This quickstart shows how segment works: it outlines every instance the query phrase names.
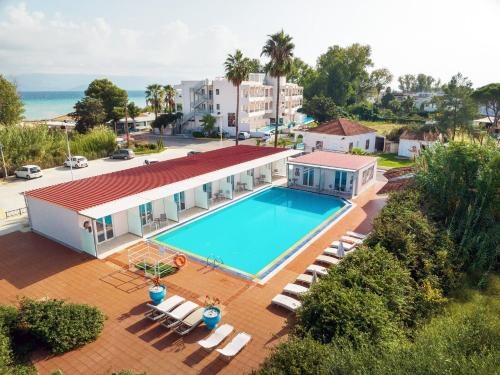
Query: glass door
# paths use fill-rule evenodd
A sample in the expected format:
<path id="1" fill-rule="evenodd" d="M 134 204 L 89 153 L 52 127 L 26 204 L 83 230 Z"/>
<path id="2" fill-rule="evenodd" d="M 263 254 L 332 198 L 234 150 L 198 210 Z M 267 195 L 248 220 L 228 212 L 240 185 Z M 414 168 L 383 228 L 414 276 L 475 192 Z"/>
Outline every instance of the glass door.
<path id="1" fill-rule="evenodd" d="M 207 193 L 207 199 L 211 199 L 212 197 L 212 183 L 207 183 L 203 185 L 203 191 Z"/>
<path id="2" fill-rule="evenodd" d="M 313 186 L 314 182 L 314 169 L 312 168 L 304 168 L 303 173 L 303 185 L 306 186 Z"/>
<path id="3" fill-rule="evenodd" d="M 335 174 L 335 180 L 334 189 L 338 191 L 346 191 L 347 177 L 347 172 L 345 171 L 336 171 Z"/>
<path id="4" fill-rule="evenodd" d="M 152 203 L 150 202 L 139 206 L 140 215 L 141 219 L 142 226 L 144 226 L 152 222 L 153 222 Z"/>
<path id="5" fill-rule="evenodd" d="M 114 234 L 112 221 L 112 217 L 113 216 L 109 215 L 108 216 L 101 218 L 97 219 L 96 222 L 96 231 L 97 239 L 98 243 L 100 243 L 108 240 L 114 237 Z"/>
<path id="6" fill-rule="evenodd" d="M 178 193 L 174 194 L 174 200 L 177 206 L 178 213 L 179 212 L 183 211 L 186 209 L 185 202 L 185 193 L 183 192 Z"/>

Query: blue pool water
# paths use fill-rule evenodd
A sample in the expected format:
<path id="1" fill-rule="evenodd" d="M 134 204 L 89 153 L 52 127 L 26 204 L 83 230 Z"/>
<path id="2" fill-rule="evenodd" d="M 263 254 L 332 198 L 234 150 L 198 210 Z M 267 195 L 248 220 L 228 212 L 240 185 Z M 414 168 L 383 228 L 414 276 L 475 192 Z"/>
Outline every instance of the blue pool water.
<path id="1" fill-rule="evenodd" d="M 252 278 L 263 278 L 280 262 L 297 250 L 307 239 L 332 221 L 347 202 L 334 197 L 284 188 L 273 187 L 199 219 L 172 229 L 154 238 L 153 240 L 204 260 L 209 256 L 214 255 L 221 258 L 225 266 L 244 276 Z"/>

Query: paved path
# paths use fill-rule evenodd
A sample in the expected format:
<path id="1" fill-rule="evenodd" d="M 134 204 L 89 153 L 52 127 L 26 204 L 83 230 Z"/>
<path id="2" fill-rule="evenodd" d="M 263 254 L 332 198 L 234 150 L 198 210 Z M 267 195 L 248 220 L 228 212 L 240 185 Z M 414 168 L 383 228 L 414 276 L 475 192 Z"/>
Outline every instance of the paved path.
<path id="1" fill-rule="evenodd" d="M 234 140 L 225 140 L 221 142 L 213 140 L 199 140 L 190 138 L 166 137 L 164 143 L 169 148 L 163 153 L 138 156 L 131 160 L 113 160 L 108 158 L 89 161 L 89 167 L 81 169 L 73 169 L 73 173 L 74 179 L 80 179 L 126 169 L 142 165 L 144 164 L 144 159 L 148 157 L 153 157 L 164 160 L 185 156 L 189 151 L 194 150 L 203 152 L 215 149 L 234 145 Z M 65 182 L 71 181 L 71 173 L 69 168 L 59 167 L 43 170 L 44 176 L 38 179 L 30 180 L 11 178 L 6 182 L 0 182 L 0 209 L 6 210 L 16 209 L 25 206 L 24 198 L 21 193 L 27 190 L 43 187 Z M 255 145 L 255 140 L 246 140 L 242 143 Z"/>

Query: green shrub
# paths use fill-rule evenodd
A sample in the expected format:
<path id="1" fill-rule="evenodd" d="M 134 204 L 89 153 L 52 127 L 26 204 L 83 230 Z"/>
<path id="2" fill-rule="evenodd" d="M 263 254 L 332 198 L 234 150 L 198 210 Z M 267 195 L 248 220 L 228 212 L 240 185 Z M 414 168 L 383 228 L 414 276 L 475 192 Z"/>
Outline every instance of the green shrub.
<path id="1" fill-rule="evenodd" d="M 116 134 L 108 127 L 101 126 L 92 129 L 85 134 L 75 133 L 72 134 L 70 145 L 72 154 L 85 156 L 89 159 L 94 159 L 108 156 L 110 153 L 116 149 Z"/>
<path id="2" fill-rule="evenodd" d="M 193 137 L 197 138 L 201 138 L 204 137 L 204 133 L 200 131 L 193 131 L 192 133 Z"/>
<path id="3" fill-rule="evenodd" d="M 354 155 L 367 155 L 368 153 L 367 151 L 358 147 L 354 147 L 351 151 L 350 153 Z"/>
<path id="4" fill-rule="evenodd" d="M 22 299 L 20 305 L 20 313 L 22 324 L 28 328 L 31 333 L 47 344 L 54 353 L 62 353 L 76 348 L 93 341 L 98 337 L 103 328 L 105 317 L 96 307 L 81 304 L 65 303 L 64 301 L 51 299 L 37 301 L 29 299 Z"/>

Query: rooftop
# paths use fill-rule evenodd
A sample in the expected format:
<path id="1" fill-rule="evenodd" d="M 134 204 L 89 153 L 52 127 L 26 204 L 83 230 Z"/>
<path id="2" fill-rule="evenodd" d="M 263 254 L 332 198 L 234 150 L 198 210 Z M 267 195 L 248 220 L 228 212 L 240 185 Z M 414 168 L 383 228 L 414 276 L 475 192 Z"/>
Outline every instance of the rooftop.
<path id="1" fill-rule="evenodd" d="M 411 140 L 430 141 L 434 141 L 438 140 L 440 136 L 439 133 L 431 131 L 420 131 L 418 129 L 414 130 L 406 130 L 401 134 L 400 139 Z"/>
<path id="2" fill-rule="evenodd" d="M 79 211 L 173 183 L 202 175 L 239 164 L 286 151 L 288 149 L 278 148 L 262 147 L 246 145 L 239 145 L 156 163 L 74 181 L 55 185 L 25 192 L 25 195 L 47 201 L 75 211 Z"/>
<path id="3" fill-rule="evenodd" d="M 352 136 L 361 134 L 374 133 L 377 131 L 353 121 L 343 118 L 331 120 L 323 123 L 314 128 L 306 129 L 307 132 L 341 136 Z"/>
<path id="4" fill-rule="evenodd" d="M 371 164 L 376 162 L 377 158 L 369 156 L 364 156 L 331 152 L 321 151 L 315 151 L 315 152 L 291 159 L 291 163 L 296 163 L 314 165 L 336 168 L 354 170 L 358 170 Z"/>

